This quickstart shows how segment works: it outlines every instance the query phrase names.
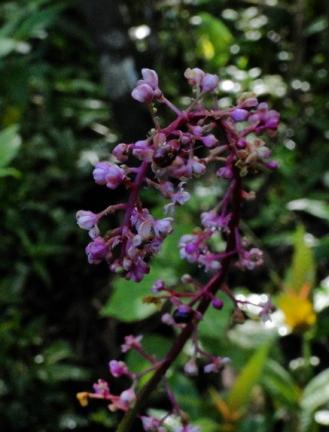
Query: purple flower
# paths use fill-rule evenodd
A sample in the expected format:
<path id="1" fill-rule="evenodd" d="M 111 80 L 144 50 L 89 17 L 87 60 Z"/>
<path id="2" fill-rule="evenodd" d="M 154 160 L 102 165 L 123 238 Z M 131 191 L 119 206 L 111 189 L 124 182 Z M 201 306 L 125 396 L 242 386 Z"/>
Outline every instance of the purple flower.
<path id="1" fill-rule="evenodd" d="M 165 282 L 162 280 L 159 279 L 155 281 L 151 289 L 153 293 L 157 293 L 165 289 Z"/>
<path id="2" fill-rule="evenodd" d="M 124 143 L 120 143 L 119 145 L 118 143 L 112 151 L 112 154 L 115 156 L 118 161 L 123 162 L 127 161 L 128 157 L 128 153 L 129 151 L 130 145 Z"/>
<path id="3" fill-rule="evenodd" d="M 127 335 L 129 336 L 125 336 L 124 342 L 125 343 L 121 345 L 121 351 L 124 353 L 128 352 L 129 350 L 134 349 L 140 350 L 142 348 L 141 343 L 141 341 L 143 337 L 142 335 L 136 336 L 136 337 L 132 335 Z"/>
<path id="4" fill-rule="evenodd" d="M 230 362 L 230 359 L 226 357 L 222 358 L 223 357 L 213 357 L 212 362 L 204 366 L 204 372 L 207 373 L 216 373 L 220 372 L 223 367 L 228 363 Z"/>
<path id="5" fill-rule="evenodd" d="M 249 251 L 243 251 L 242 257 L 240 257 L 240 264 L 244 267 L 249 270 L 253 270 L 257 267 L 262 265 L 263 263 L 263 253 L 260 249 L 256 248 L 253 248 Z"/>
<path id="6" fill-rule="evenodd" d="M 116 397 L 112 396 L 111 398 L 112 404 L 109 405 L 109 410 L 114 411 L 120 410 L 125 412 L 128 411 L 136 399 L 136 395 L 133 389 L 131 388 L 122 392 L 119 397 Z"/>
<path id="7" fill-rule="evenodd" d="M 175 326 L 176 323 L 171 314 L 167 313 L 166 313 L 162 315 L 161 319 L 162 323 L 163 323 L 169 326 Z"/>
<path id="8" fill-rule="evenodd" d="M 99 264 L 106 256 L 108 252 L 108 246 L 105 240 L 101 237 L 96 237 L 93 241 L 88 244 L 85 250 L 87 255 L 88 261 L 91 264 Z"/>
<path id="9" fill-rule="evenodd" d="M 151 146 L 149 140 L 142 140 L 135 142 L 133 145 L 133 155 L 137 158 L 142 161 L 146 160 L 147 161 L 151 161 L 153 156 L 154 151 Z"/>
<path id="10" fill-rule="evenodd" d="M 173 228 L 172 229 L 172 224 L 173 220 L 171 217 L 167 217 L 159 220 L 156 220 L 153 225 L 154 233 L 155 231 L 156 236 L 160 237 L 164 237 L 171 233 Z"/>
<path id="11" fill-rule="evenodd" d="M 147 432 L 166 432 L 166 429 L 163 427 L 161 427 L 161 421 L 153 417 L 149 416 L 141 416 L 141 420 L 143 425 L 144 430 Z"/>
<path id="12" fill-rule="evenodd" d="M 205 75 L 205 72 L 199 68 L 195 68 L 191 69 L 192 68 L 189 68 L 185 70 L 184 75 L 187 79 L 189 84 L 193 86 L 200 86 L 202 80 Z"/>
<path id="13" fill-rule="evenodd" d="M 239 108 L 235 108 L 232 112 L 231 110 L 231 117 L 235 122 L 239 122 L 244 121 L 248 118 L 249 114 L 249 113 L 247 110 Z"/>
<path id="14" fill-rule="evenodd" d="M 98 383 L 93 384 L 94 392 L 98 395 L 102 396 L 104 398 L 108 398 L 110 394 L 109 386 L 107 382 L 104 380 L 100 379 L 96 382 Z"/>
<path id="15" fill-rule="evenodd" d="M 131 95 L 133 98 L 139 102 L 148 104 L 152 102 L 153 98 L 153 90 L 151 86 L 147 84 L 140 84 L 132 91 Z"/>
<path id="16" fill-rule="evenodd" d="M 191 166 L 193 174 L 194 174 L 197 176 L 203 175 L 205 173 L 206 169 L 206 168 L 205 164 L 196 157 L 195 157 L 189 161 L 189 163 Z"/>
<path id="17" fill-rule="evenodd" d="M 211 74 L 206 73 L 202 79 L 201 84 L 201 90 L 203 93 L 215 91 L 217 87 L 219 82 L 219 78 L 217 75 Z"/>
<path id="18" fill-rule="evenodd" d="M 185 259 L 190 262 L 196 262 L 200 254 L 200 245 L 201 239 L 196 235 L 184 235 L 180 240 L 179 246 L 180 248 L 180 254 L 181 258 Z"/>
<path id="19" fill-rule="evenodd" d="M 185 425 L 179 428 L 176 428 L 174 432 L 201 432 L 201 429 L 199 427 L 190 425 Z"/>
<path id="20" fill-rule="evenodd" d="M 142 103 L 151 103 L 154 98 L 160 97 L 162 93 L 158 86 L 158 77 L 155 71 L 150 69 L 144 68 L 142 72 L 143 79 L 138 81 L 137 85 L 131 94 L 134 99 Z"/>
<path id="21" fill-rule="evenodd" d="M 198 373 L 198 368 L 194 357 L 193 357 L 185 364 L 184 369 L 185 373 L 188 375 L 192 376 L 196 376 Z"/>
<path id="22" fill-rule="evenodd" d="M 124 177 L 124 171 L 118 166 L 114 164 L 107 162 L 98 162 L 95 166 L 93 172 L 93 176 L 96 183 L 102 185 L 106 184 L 107 188 L 113 189 L 117 188 L 122 181 Z"/>
<path id="23" fill-rule="evenodd" d="M 142 258 L 138 257 L 133 261 L 131 262 L 131 266 L 129 270 L 126 274 L 127 279 L 131 279 L 135 282 L 139 282 L 144 278 L 145 274 L 149 273 L 150 269 L 149 265 L 144 262 Z"/>
<path id="24" fill-rule="evenodd" d="M 276 170 L 279 166 L 278 162 L 273 160 L 271 161 L 266 162 L 265 166 L 270 169 L 272 170 Z"/>
<path id="25" fill-rule="evenodd" d="M 221 265 L 217 256 L 216 255 L 209 252 L 210 253 L 201 254 L 198 259 L 198 263 L 204 266 L 206 271 L 217 270 L 221 267 Z"/>
<path id="26" fill-rule="evenodd" d="M 150 86 L 153 90 L 157 90 L 158 88 L 158 82 L 159 82 L 157 73 L 154 70 L 146 68 L 143 68 L 141 72 L 142 72 L 143 80 L 139 80 L 142 82 L 144 82 Z"/>
<path id="27" fill-rule="evenodd" d="M 129 374 L 129 370 L 127 366 L 123 361 L 112 360 L 109 362 L 109 366 L 110 372 L 115 378 L 120 377 L 124 375 L 128 375 Z"/>
<path id="28" fill-rule="evenodd" d="M 80 210 L 76 213 L 76 219 L 78 224 L 80 228 L 87 230 L 91 229 L 97 224 L 98 220 L 98 215 L 90 211 Z"/>
<path id="29" fill-rule="evenodd" d="M 219 168 L 216 173 L 217 175 L 218 176 L 224 179 L 229 180 L 233 178 L 233 172 L 231 167 L 229 166 L 225 166 L 220 168 Z"/>

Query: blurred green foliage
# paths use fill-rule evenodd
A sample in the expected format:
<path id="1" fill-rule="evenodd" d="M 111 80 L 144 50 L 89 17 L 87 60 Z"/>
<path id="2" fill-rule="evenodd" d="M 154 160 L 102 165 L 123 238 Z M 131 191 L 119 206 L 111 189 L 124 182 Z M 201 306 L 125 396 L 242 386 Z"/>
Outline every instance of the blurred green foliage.
<path id="1" fill-rule="evenodd" d="M 106 360 L 118 355 L 118 346 L 127 331 L 148 332 L 144 342 L 151 351 L 164 353 L 173 335 L 159 326 L 156 308 L 142 302 L 153 280 L 161 276 L 173 283 L 190 268 L 179 260 L 176 246 L 178 238 L 199 223 L 198 211 L 207 209 L 222 189 L 212 174 L 191 187 L 192 200 L 178 214 L 176 232 L 167 241 L 148 278 L 137 287 L 116 278 L 109 282 L 107 269 L 87 266 L 83 251 L 87 237 L 76 228 L 73 215 L 78 208 L 101 209 L 112 197 L 92 184 L 90 177 L 91 162 L 106 156 L 121 134 L 113 120 L 113 111 L 101 82 L 98 54 L 80 9 L 80 1 L 14 0 L 0 3 L 0 197 L 1 202 L 0 357 L 0 430 L 10 431 L 115 430 L 115 416 L 108 415 L 105 407 L 93 406 L 84 412 L 77 404 L 74 395 L 100 376 L 107 377 Z M 231 357 L 232 363 L 220 377 L 189 379 L 178 373 L 187 357 L 185 352 L 171 372 L 170 381 L 180 401 L 203 432 L 222 430 L 314 432 L 327 429 L 329 422 L 328 358 L 329 292 L 328 267 L 329 245 L 328 222 L 329 155 L 328 96 L 328 3 L 314 0 L 240 0 L 122 1 L 122 13 L 138 57 L 152 59 L 167 95 L 181 105 L 186 104 L 187 87 L 182 76 L 186 67 L 198 66 L 220 75 L 222 95 L 228 105 L 242 91 L 252 91 L 280 111 L 283 119 L 274 152 L 282 167 L 277 173 L 249 180 L 259 199 L 244 208 L 247 222 L 243 228 L 247 237 L 267 250 L 266 268 L 251 276 L 231 274 L 231 282 L 237 292 L 249 299 L 251 292 L 272 294 L 279 305 L 279 292 L 287 293 L 293 279 L 299 294 L 305 281 L 311 286 L 303 299 L 316 314 L 316 322 L 310 326 L 288 329 L 282 311 L 266 326 L 252 319 L 237 327 L 231 324 L 231 306 L 227 301 L 222 312 L 211 311 L 200 327 L 202 343 L 216 353 Z M 235 417 L 227 417 L 225 410 L 230 403 L 244 409 Z M 126 360 L 139 371 L 143 366 L 140 360 L 131 356 Z M 161 204 L 156 197 L 145 195 L 157 213 Z M 163 409 L 161 394 L 155 394 L 157 410 Z M 296 309 L 295 302 L 283 310 Z"/>

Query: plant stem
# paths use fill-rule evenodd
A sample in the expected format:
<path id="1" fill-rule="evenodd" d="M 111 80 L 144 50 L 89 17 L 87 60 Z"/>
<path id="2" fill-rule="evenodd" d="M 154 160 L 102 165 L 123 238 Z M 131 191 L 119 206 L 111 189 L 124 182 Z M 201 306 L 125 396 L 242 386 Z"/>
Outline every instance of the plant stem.
<path id="1" fill-rule="evenodd" d="M 130 432 L 134 421 L 139 412 L 146 401 L 162 379 L 165 374 L 181 352 L 185 344 L 192 334 L 198 321 L 195 319 L 188 323 L 182 331 L 161 363 L 159 367 L 138 394 L 136 402 L 133 408 L 125 414 L 116 432 Z M 229 253 L 236 249 L 235 241 L 235 233 L 238 228 L 240 219 L 241 191 L 241 179 L 238 170 L 234 168 L 234 177 L 231 195 L 232 214 L 233 215 L 229 225 L 229 234 L 227 240 L 226 255 L 222 262 L 222 266 L 219 272 L 210 279 L 204 287 L 203 291 L 214 294 L 218 291 L 225 280 L 234 253 Z M 211 302 L 211 297 L 206 295 L 201 299 L 196 311 L 202 316 L 208 308 Z"/>

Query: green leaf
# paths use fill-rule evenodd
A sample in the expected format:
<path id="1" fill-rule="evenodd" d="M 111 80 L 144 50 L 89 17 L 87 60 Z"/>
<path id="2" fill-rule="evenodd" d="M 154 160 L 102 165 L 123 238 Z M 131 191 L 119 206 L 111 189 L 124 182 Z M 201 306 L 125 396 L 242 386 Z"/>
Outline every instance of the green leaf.
<path id="1" fill-rule="evenodd" d="M 329 369 L 326 369 L 320 373 L 313 378 L 307 385 L 304 390 L 301 402 L 301 406 L 305 411 L 312 412 L 314 411 L 323 405 L 329 402 Z"/>
<path id="2" fill-rule="evenodd" d="M 20 178 L 22 174 L 21 173 L 21 172 L 14 168 L 10 167 L 6 167 L 2 168 L 0 166 L 0 178 L 9 177 Z"/>
<path id="3" fill-rule="evenodd" d="M 13 51 L 16 47 L 17 43 L 15 40 L 8 38 L 0 37 L 0 58 L 3 57 L 4 57 Z"/>
<path id="4" fill-rule="evenodd" d="M 329 222 L 329 206 L 326 202 L 318 200 L 312 199 L 303 198 L 291 201 L 287 204 L 287 208 L 292 211 L 303 211 L 311 215 L 319 218 Z"/>
<path id="5" fill-rule="evenodd" d="M 200 56 L 206 60 L 212 62 L 217 67 L 225 65 L 229 58 L 229 47 L 233 40 L 233 36 L 227 26 L 219 19 L 207 13 L 200 13 L 201 23 L 197 28 L 198 34 L 198 39 L 197 50 Z"/>
<path id="6" fill-rule="evenodd" d="M 227 401 L 231 411 L 238 412 L 244 410 L 249 402 L 252 388 L 260 380 L 268 355 L 269 347 L 268 343 L 259 348 L 251 357 L 238 376 L 232 388 L 229 393 Z"/>
<path id="7" fill-rule="evenodd" d="M 199 326 L 199 333 L 201 337 L 208 338 L 213 338 L 217 340 L 223 335 L 226 328 L 228 327 L 233 308 L 233 304 L 228 298 L 221 294 L 217 295 L 222 299 L 224 303 L 224 307 L 219 311 L 211 307 L 204 316 Z"/>
<path id="8" fill-rule="evenodd" d="M 287 289 L 290 289 L 297 293 L 307 284 L 313 287 L 315 280 L 315 265 L 314 260 L 313 253 L 311 249 L 307 244 L 305 240 L 305 230 L 303 226 L 299 226 L 297 230 L 295 235 L 294 248 L 294 253 L 291 267 L 288 272 L 285 284 Z"/>
<path id="9" fill-rule="evenodd" d="M 298 403 L 300 398 L 301 392 L 299 388 L 287 370 L 274 360 L 268 360 L 265 367 L 262 382 L 267 390 L 269 391 L 275 401 L 279 401 L 285 405 L 296 406 Z"/>
<path id="10" fill-rule="evenodd" d="M 167 237 L 162 246 L 159 255 L 152 261 L 150 273 L 144 277 L 142 281 L 138 283 L 126 280 L 121 277 L 116 277 L 112 282 L 113 293 L 101 311 L 101 316 L 111 316 L 125 322 L 131 322 L 144 319 L 156 312 L 157 308 L 153 305 L 143 303 L 143 298 L 152 294 L 151 289 L 154 282 L 158 279 L 164 279 L 169 285 L 177 282 L 176 269 L 184 264 L 179 256 L 178 242 L 180 237 L 187 232 L 191 232 L 192 228 L 188 223 L 181 226 L 177 226 L 171 235 Z"/>
<path id="11" fill-rule="evenodd" d="M 19 39 L 26 39 L 38 36 L 40 32 L 46 29 L 51 26 L 58 16 L 61 11 L 65 6 L 59 4 L 51 6 L 46 9 L 42 9 L 34 12 L 28 16 L 22 23 L 15 33 L 15 37 Z"/>
<path id="12" fill-rule="evenodd" d="M 191 380 L 184 375 L 175 373 L 168 380 L 171 388 L 179 405 L 184 411 L 188 412 L 192 419 L 195 420 L 199 418 L 202 414 L 202 404 L 203 400 L 200 397 L 195 386 Z"/>
<path id="13" fill-rule="evenodd" d="M 13 125 L 8 127 L 0 132 L 0 168 L 6 167 L 14 158 L 16 156 L 21 145 L 21 136 L 17 133 L 18 129 L 17 125 Z"/>
<path id="14" fill-rule="evenodd" d="M 163 358 L 168 351 L 172 343 L 170 339 L 162 336 L 154 335 L 145 335 L 142 340 L 143 347 L 146 352 L 159 358 Z M 126 362 L 129 367 L 129 369 L 135 372 L 141 372 L 149 367 L 149 362 L 145 358 L 140 356 L 136 351 L 131 350 L 127 355 Z M 142 385 L 152 376 L 152 372 L 150 375 L 145 376 L 145 380 L 141 379 L 140 385 Z"/>

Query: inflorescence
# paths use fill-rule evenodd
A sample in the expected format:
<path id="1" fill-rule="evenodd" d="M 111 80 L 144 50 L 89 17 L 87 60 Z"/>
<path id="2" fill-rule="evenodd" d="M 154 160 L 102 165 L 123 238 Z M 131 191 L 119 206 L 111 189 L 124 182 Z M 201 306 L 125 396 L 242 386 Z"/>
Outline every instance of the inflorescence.
<path id="1" fill-rule="evenodd" d="M 148 105 L 155 125 L 145 139 L 130 143 L 120 143 L 113 149 L 110 161 L 97 162 L 93 171 L 94 182 L 112 189 L 123 187 L 128 190 L 128 199 L 123 202 L 112 204 L 99 213 L 83 210 L 77 211 L 77 223 L 83 229 L 88 230 L 91 241 L 85 249 L 90 264 L 98 264 L 105 261 L 112 272 L 122 275 L 128 279 L 139 283 L 149 271 L 152 257 L 157 254 L 163 241 L 173 230 L 175 207 L 182 205 L 191 198 L 185 187 L 190 179 L 204 175 L 209 166 L 214 168 L 219 179 L 226 183 L 226 190 L 215 207 L 201 214 L 201 226 L 188 235 L 183 236 L 178 245 L 181 258 L 204 269 L 210 275 L 207 284 L 202 285 L 189 275 L 182 275 L 181 282 L 187 287 L 182 293 L 159 279 L 151 288 L 154 301 L 170 301 L 173 310 L 162 315 L 162 322 L 181 331 L 168 354 L 161 360 L 144 351 L 140 336 L 126 336 L 122 349 L 123 354 L 133 349 L 149 362 L 149 367 L 144 373 L 134 374 L 123 361 L 112 360 L 109 364 L 110 374 L 115 378 L 125 376 L 131 380 L 131 386 L 119 395 L 112 395 L 108 382 L 100 379 L 94 386 L 94 392 L 84 392 L 77 394 L 81 403 L 86 404 L 89 398 L 103 399 L 108 402 L 110 411 L 122 410 L 127 413 L 122 423 L 127 431 L 141 407 L 142 402 L 151 392 L 156 384 L 161 381 L 172 408 L 161 420 L 150 416 L 139 416 L 145 431 L 165 432 L 165 423 L 168 416 L 176 414 L 181 420 L 180 432 L 198 432 L 198 427 L 189 425 L 187 415 L 181 410 L 165 377 L 166 371 L 176 358 L 188 339 L 193 343 L 193 353 L 185 367 L 185 372 L 190 375 L 197 375 L 199 368 L 198 363 L 203 359 L 203 373 L 219 373 L 229 360 L 204 351 L 198 339 L 197 326 L 209 306 L 221 311 L 224 302 L 215 295 L 221 289 L 234 303 L 236 316 L 242 316 L 242 302 L 236 299 L 225 282 L 229 267 L 233 264 L 242 270 L 252 270 L 263 264 L 263 255 L 260 249 L 248 245 L 240 230 L 240 210 L 242 202 L 254 199 L 254 192 L 243 190 L 242 181 L 246 175 L 266 169 L 275 170 L 278 164 L 271 158 L 271 151 L 261 137 L 266 134 L 273 137 L 278 127 L 280 115 L 250 93 L 242 95 L 235 106 L 220 109 L 215 96 L 220 79 L 197 68 L 185 70 L 185 76 L 193 89 L 194 96 L 188 109 L 180 110 L 167 99 L 160 88 L 156 72 L 150 69 L 142 69 L 142 78 L 132 92 L 133 99 Z M 167 200 L 162 219 L 155 219 L 142 202 L 140 192 L 143 187 L 152 188 Z M 161 127 L 155 104 L 165 105 L 174 113 L 175 119 L 167 126 Z M 102 234 L 99 227 L 102 221 L 116 213 L 121 214 L 120 225 Z M 152 381 L 136 396 L 135 391 L 142 375 L 154 371 Z M 259 304 L 259 315 L 263 320 L 268 317 L 272 309 L 271 302 Z M 213 249 L 212 240 L 220 234 L 226 245 L 221 251 Z M 207 95 L 213 95 L 212 107 L 206 107 L 204 101 Z"/>

